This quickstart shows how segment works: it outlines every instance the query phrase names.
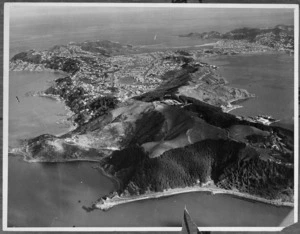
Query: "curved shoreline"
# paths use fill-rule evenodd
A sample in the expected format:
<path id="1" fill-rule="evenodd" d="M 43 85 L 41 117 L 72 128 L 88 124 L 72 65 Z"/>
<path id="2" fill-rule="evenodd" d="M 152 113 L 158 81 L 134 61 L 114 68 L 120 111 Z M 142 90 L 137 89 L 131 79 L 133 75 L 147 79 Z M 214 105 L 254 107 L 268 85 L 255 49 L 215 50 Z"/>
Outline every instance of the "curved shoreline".
<path id="1" fill-rule="evenodd" d="M 105 211 L 110 209 L 118 205 L 144 200 L 153 199 L 172 196 L 186 193 L 197 192 L 207 192 L 213 195 L 219 194 L 223 194 L 231 196 L 251 202 L 258 202 L 279 207 L 294 207 L 294 203 L 290 202 L 284 202 L 277 200 L 271 200 L 264 198 L 245 193 L 229 190 L 219 188 L 213 185 L 210 185 L 201 187 L 198 185 L 191 187 L 169 189 L 162 192 L 151 192 L 144 194 L 140 195 L 128 196 L 120 196 L 116 193 L 121 187 L 121 181 L 112 175 L 108 173 L 101 167 L 96 167 L 97 170 L 104 176 L 111 180 L 115 187 L 112 197 L 102 197 L 96 202 L 94 206 L 99 209 Z M 28 163 L 61 163 L 84 162 L 98 163 L 102 160 L 81 159 L 77 159 L 62 161 L 53 161 L 27 160 L 25 157 L 22 159 Z M 17 155 L 15 152 L 11 152 L 12 154 Z"/>
<path id="2" fill-rule="evenodd" d="M 103 168 L 99 166 L 98 168 L 97 166 L 98 172 L 99 170 L 101 174 L 111 180 L 115 186 L 115 190 L 113 191 L 119 191 L 117 190 L 121 189 L 121 181 L 112 175 L 108 173 L 103 169 L 105 168 Z"/>
<path id="3" fill-rule="evenodd" d="M 231 100 L 229 100 L 227 106 L 222 107 L 221 105 L 221 107 L 223 111 L 223 112 L 228 113 L 233 110 L 240 108 L 244 108 L 243 107 L 242 105 L 237 105 L 233 103 L 238 102 L 243 102 L 249 100 L 250 98 L 254 98 L 256 97 L 255 94 L 250 94 L 250 96 L 245 98 L 235 98 Z"/>
<path id="4" fill-rule="evenodd" d="M 250 201 L 259 202 L 280 207 L 294 207 L 294 203 L 288 202 L 283 202 L 275 200 L 270 200 L 263 198 L 254 196 L 249 194 L 222 189 L 214 187 L 205 187 L 195 186 L 193 187 L 180 188 L 174 189 L 170 189 L 162 192 L 150 193 L 137 196 L 132 196 L 126 197 L 116 195 L 111 198 L 107 197 L 106 199 L 101 198 L 99 202 L 95 204 L 95 207 L 104 211 L 108 210 L 118 205 L 129 203 L 142 200 L 159 198 L 172 196 L 175 195 L 193 192 L 208 192 L 212 195 L 219 194 L 226 194 L 240 198 L 243 198 Z"/>

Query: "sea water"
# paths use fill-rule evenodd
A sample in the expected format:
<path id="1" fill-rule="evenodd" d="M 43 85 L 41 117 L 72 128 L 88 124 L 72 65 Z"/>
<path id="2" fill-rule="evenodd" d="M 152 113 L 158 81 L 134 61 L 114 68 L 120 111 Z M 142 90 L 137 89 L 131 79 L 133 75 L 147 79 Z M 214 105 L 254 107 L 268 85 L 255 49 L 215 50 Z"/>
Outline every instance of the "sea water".
<path id="1" fill-rule="evenodd" d="M 47 89 L 56 78 L 62 77 L 66 74 L 61 73 L 47 72 L 35 72 L 24 71 L 20 72 L 10 72 L 9 79 L 9 146 L 14 147 L 18 146 L 23 142 L 21 141 L 47 133 L 56 135 L 67 131 L 71 128 L 71 123 L 67 121 L 67 110 L 65 105 L 61 102 L 54 101 L 50 98 L 42 97 L 38 97 L 38 93 Z"/>
<path id="2" fill-rule="evenodd" d="M 120 227 L 158 227 L 162 226 L 175 227 L 180 227 L 184 208 L 186 206 L 197 225 L 202 227 L 213 226 L 284 226 L 290 224 L 293 219 L 293 209 L 284 207 L 278 207 L 257 202 L 249 201 L 226 195 L 212 195 L 202 192 L 188 193 L 164 198 L 140 201 L 117 206 L 107 211 L 96 210 L 89 212 L 82 206 L 89 207 L 100 197 L 112 191 L 114 185 L 111 181 L 93 168 L 94 163 L 62 163 L 58 164 L 44 163 L 27 163 L 16 157 L 10 157 L 9 164 L 9 182 L 8 222 L 10 226 L 23 227 Z"/>
<path id="3" fill-rule="evenodd" d="M 233 56 L 219 56 L 208 59 L 209 62 L 218 66 L 219 67 L 218 72 L 228 80 L 230 86 L 238 88 L 242 88 L 248 90 L 250 93 L 255 94 L 255 98 L 251 98 L 239 104 L 243 106 L 230 112 L 232 114 L 243 116 L 270 115 L 274 117 L 275 119 L 280 120 L 279 124 L 292 130 L 294 126 L 294 57 L 284 53 L 269 53 L 267 54 L 237 55 Z"/>

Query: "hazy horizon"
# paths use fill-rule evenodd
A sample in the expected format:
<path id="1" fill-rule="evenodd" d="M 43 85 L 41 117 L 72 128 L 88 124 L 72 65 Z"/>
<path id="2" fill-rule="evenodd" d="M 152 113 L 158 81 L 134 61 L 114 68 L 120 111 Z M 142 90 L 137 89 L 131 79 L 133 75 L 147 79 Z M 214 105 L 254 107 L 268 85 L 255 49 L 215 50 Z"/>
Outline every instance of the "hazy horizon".
<path id="1" fill-rule="evenodd" d="M 25 6 L 21 7 L 12 5 L 10 13 L 11 27 L 18 27 L 34 23 L 40 23 L 37 19 L 53 24 L 59 21 L 73 22 L 81 24 L 90 23 L 94 20 L 101 20 L 106 23 L 111 24 L 121 24 L 125 23 L 153 25 L 156 21 L 165 22 L 174 22 L 179 21 L 183 24 L 189 22 L 195 23 L 195 21 L 199 24 L 200 30 L 204 20 L 210 20 L 209 25 L 213 25 L 221 31 L 239 26 L 270 27 L 280 24 L 293 24 L 293 9 L 288 9 L 242 8 L 176 8 L 144 7 L 95 7 L 53 6 Z"/>
<path id="2" fill-rule="evenodd" d="M 209 31 L 213 30 L 223 32 L 229 31 L 241 27 L 273 27 L 279 24 L 292 25 L 294 20 L 293 9 L 260 9 L 248 8 L 244 9 L 232 8 L 175 8 L 143 7 L 130 8 L 128 7 L 99 7 L 41 6 L 35 6 L 31 5 L 25 6 L 11 5 L 10 12 L 10 42 L 11 50 L 32 49 L 47 49 L 52 46 L 58 44 L 65 44 L 71 41 L 81 41 L 98 39 L 103 41 L 104 39 L 137 45 L 163 43 L 173 40 L 177 40 L 176 36 L 184 33 Z M 154 43 L 153 38 L 156 33 L 158 39 Z M 185 42 L 181 41 L 180 46 Z"/>

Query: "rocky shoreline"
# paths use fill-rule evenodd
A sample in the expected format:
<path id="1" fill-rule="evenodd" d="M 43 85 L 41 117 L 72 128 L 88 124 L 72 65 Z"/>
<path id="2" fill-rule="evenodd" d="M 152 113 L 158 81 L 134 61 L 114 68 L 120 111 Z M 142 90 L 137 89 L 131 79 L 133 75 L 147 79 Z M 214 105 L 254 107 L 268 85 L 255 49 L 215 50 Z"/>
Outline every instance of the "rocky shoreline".
<path id="1" fill-rule="evenodd" d="M 228 100 L 228 105 L 226 106 L 221 106 L 221 107 L 223 111 L 223 112 L 228 113 L 233 110 L 235 109 L 242 108 L 244 107 L 241 105 L 237 105 L 232 103 L 240 102 L 238 103 L 248 100 L 250 98 L 255 98 L 255 95 L 254 94 L 250 94 L 249 97 L 245 98 L 236 98 L 229 101 Z"/>

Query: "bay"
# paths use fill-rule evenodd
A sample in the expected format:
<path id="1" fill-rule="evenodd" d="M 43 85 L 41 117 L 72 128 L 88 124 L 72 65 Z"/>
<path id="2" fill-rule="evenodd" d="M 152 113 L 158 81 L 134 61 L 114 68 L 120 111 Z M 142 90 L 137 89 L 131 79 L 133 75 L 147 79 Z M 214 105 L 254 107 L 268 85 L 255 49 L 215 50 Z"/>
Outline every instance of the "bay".
<path id="1" fill-rule="evenodd" d="M 242 88 L 247 90 L 251 93 L 255 94 L 256 98 L 251 98 L 239 104 L 243 106 L 230 112 L 232 114 L 243 116 L 270 115 L 281 121 L 276 124 L 293 130 L 294 124 L 294 57 L 283 53 L 270 53 L 268 54 L 256 54 L 246 55 L 224 56 L 213 57 L 206 60 L 209 62 L 218 66 L 219 68 L 218 72 L 228 80 L 230 86 L 238 88 Z"/>
<path id="2" fill-rule="evenodd" d="M 100 174 L 97 170 L 93 169 L 94 163 L 63 163 L 59 164 L 37 163 L 27 163 L 16 157 L 10 157 L 9 164 L 9 188 L 8 217 L 9 225 L 20 227 L 136 227 L 158 227 L 162 226 L 173 227 L 180 227 L 184 208 L 186 206 L 194 221 L 201 227 L 260 226 L 285 226 L 291 224 L 293 217 L 293 209 L 285 207 L 278 207 L 257 202 L 249 201 L 226 195 L 211 195 L 207 193 L 199 192 L 177 195 L 170 197 L 135 202 L 117 206 L 107 211 L 95 210 L 88 213 L 82 206 L 90 207 L 95 200 L 111 191 L 114 185 L 109 179 Z"/>
<path id="3" fill-rule="evenodd" d="M 9 79 L 9 147 L 16 147 L 20 145 L 22 141 L 31 138 L 47 133 L 56 135 L 68 131 L 72 125 L 66 121 L 68 114 L 64 103 L 55 101 L 49 98 L 41 97 L 36 96 L 38 91 L 43 91 L 49 87 L 54 79 L 65 76 L 61 73 L 47 72 L 35 72 L 24 71 L 20 72 L 10 72 Z"/>

